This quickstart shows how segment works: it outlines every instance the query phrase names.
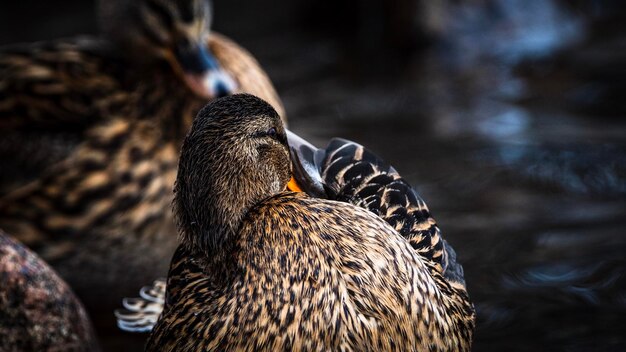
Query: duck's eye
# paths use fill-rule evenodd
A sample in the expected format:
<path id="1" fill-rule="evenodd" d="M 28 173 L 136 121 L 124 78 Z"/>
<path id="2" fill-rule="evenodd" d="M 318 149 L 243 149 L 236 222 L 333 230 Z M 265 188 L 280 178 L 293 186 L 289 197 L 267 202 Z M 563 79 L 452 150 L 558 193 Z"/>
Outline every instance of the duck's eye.
<path id="1" fill-rule="evenodd" d="M 280 134 L 279 133 L 275 127 L 271 127 L 264 131 L 260 131 L 256 132 L 253 136 L 256 138 L 269 138 L 277 141 L 281 143 L 286 143 L 286 137 Z"/>

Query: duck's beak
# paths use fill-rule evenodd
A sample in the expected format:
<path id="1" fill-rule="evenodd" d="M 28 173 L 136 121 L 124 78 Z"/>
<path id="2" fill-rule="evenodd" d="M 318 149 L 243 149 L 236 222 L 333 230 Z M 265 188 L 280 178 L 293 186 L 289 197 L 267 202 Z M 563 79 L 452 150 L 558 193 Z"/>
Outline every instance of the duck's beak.
<path id="1" fill-rule="evenodd" d="M 290 150 L 293 168 L 293 176 L 287 187 L 293 191 L 302 191 L 312 196 L 321 197 L 327 197 L 325 192 L 321 176 L 321 167 L 325 157 L 325 151 L 317 148 L 310 143 L 287 129 L 287 137 Z"/>
<path id="2" fill-rule="evenodd" d="M 181 75 L 188 87 L 196 94 L 207 99 L 211 99 L 228 95 L 234 93 L 237 88 L 235 81 L 219 66 L 218 62 L 209 50 L 206 44 L 202 44 L 187 40 L 183 40 L 177 46 L 169 58 L 172 64 Z"/>
<path id="3" fill-rule="evenodd" d="M 303 192 L 303 191 L 295 179 L 293 175 L 287 185 L 287 189 L 294 192 Z"/>

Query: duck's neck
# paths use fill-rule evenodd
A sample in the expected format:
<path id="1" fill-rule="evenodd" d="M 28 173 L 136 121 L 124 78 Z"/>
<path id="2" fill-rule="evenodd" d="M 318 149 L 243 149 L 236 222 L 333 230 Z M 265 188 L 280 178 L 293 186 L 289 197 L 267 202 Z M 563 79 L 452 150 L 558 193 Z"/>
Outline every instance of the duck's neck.
<path id="1" fill-rule="evenodd" d="M 179 169 L 179 176 L 176 183 L 174 209 L 180 234 L 181 240 L 189 248 L 210 255 L 226 251 L 232 247 L 241 223 L 251 207 L 259 200 L 257 192 L 250 184 L 245 184 L 245 178 L 238 175 L 233 175 L 226 177 L 227 170 L 234 165 L 218 165 L 212 166 L 207 170 L 198 170 L 198 167 L 193 167 L 193 172 L 186 175 L 185 166 L 181 165 Z M 213 176 L 217 173 L 218 177 Z"/>

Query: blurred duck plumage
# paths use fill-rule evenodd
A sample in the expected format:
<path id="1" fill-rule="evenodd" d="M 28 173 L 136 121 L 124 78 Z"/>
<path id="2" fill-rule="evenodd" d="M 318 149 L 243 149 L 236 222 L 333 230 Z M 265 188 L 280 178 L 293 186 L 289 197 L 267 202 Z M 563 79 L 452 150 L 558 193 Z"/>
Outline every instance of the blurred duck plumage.
<path id="1" fill-rule="evenodd" d="M 0 227 L 34 250 L 60 273 L 84 301 L 89 310 L 95 307 L 110 310 L 119 297 L 137 282 L 164 275 L 176 245 L 176 234 L 170 208 L 180 145 L 198 109 L 211 98 L 235 92 L 251 92 L 268 100 L 284 115 L 281 104 L 269 79 L 249 53 L 227 38 L 210 32 L 211 8 L 207 0 L 168 1 L 162 0 L 112 0 L 101 2 L 100 13 L 103 30 L 102 38 L 84 37 L 5 47 L 0 50 L 0 170 Z"/>
<path id="2" fill-rule="evenodd" d="M 291 174 L 287 136 L 276 113 L 262 101 L 245 94 L 216 100 L 200 112 L 183 146 L 176 186 L 175 208 L 182 242 L 172 260 L 164 299 L 159 298 L 159 287 L 142 289 L 145 304 L 165 302 L 165 307 L 152 332 L 146 350 L 170 351 L 231 350 L 333 349 L 352 350 L 393 350 L 399 347 L 409 350 L 469 350 L 474 328 L 474 310 L 467 294 L 460 269 L 438 235 L 438 229 L 429 232 L 430 251 L 422 239 L 407 240 L 379 216 L 349 203 L 314 198 L 285 190 Z M 420 216 L 411 224 L 400 228 L 423 231 L 435 226 L 422 202 Z M 391 177 L 379 183 L 391 193 L 403 183 L 393 169 L 380 163 L 380 169 Z M 125 328 L 141 330 L 140 323 L 122 319 Z M 420 203 L 409 186 L 405 202 Z M 349 184 L 352 180 L 335 173 L 337 182 Z M 348 147 L 343 155 L 364 155 Z M 134 300 L 127 305 L 141 306 L 140 301 Z M 366 154 L 368 163 L 378 159 Z M 363 189 L 352 194 L 366 195 Z M 146 318 L 143 328 L 150 328 Z M 384 190 L 381 200 L 387 200 Z"/>

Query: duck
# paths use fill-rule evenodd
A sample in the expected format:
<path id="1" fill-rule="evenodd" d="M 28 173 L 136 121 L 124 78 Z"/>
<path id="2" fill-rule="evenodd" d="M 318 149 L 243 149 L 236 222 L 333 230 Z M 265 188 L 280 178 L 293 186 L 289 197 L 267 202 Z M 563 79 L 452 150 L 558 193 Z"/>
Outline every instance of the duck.
<path id="1" fill-rule="evenodd" d="M 368 210 L 383 219 L 405 238 L 418 253 L 432 263 L 448 282 L 461 290 L 466 290 L 463 266 L 458 262 L 455 250 L 442 236 L 441 231 L 425 202 L 411 185 L 390 165 L 371 151 L 356 142 L 340 138 L 332 138 L 325 148 L 318 148 L 295 133 L 287 129 L 287 138 L 290 149 L 293 174 L 287 186 L 288 190 L 296 192 L 305 192 L 308 196 L 349 203 Z M 118 327 L 124 331 L 138 333 L 150 332 L 156 323 L 165 305 L 166 278 L 159 278 L 139 290 L 139 297 L 124 298 L 122 302 L 123 308 L 114 310 Z"/>
<path id="2" fill-rule="evenodd" d="M 98 351 L 99 349 L 91 322 L 82 304 L 69 287 L 55 272 L 55 271 L 33 252 L 0 230 L 0 299 L 0 351 Z"/>
<path id="3" fill-rule="evenodd" d="M 197 112 L 207 101 L 236 92 L 248 92 L 262 97 L 271 103 L 285 120 L 284 109 L 269 78 L 251 54 L 228 38 L 210 30 L 212 10 L 208 0 L 167 1 L 163 0 L 105 0 L 98 2 L 102 34 L 95 37 L 82 36 L 45 42 L 10 45 L 0 50 L 0 228 L 33 250 L 65 279 L 84 303 L 91 315 L 102 317 L 98 312 L 110 312 L 121 298 L 136 290 L 136 281 L 146 282 L 167 273 L 168 263 L 177 245 L 176 232 L 170 208 L 180 146 Z"/>
<path id="4" fill-rule="evenodd" d="M 385 220 L 368 210 L 350 203 L 314 197 L 287 189 L 293 173 L 287 134 L 278 113 L 262 99 L 244 93 L 216 99 L 199 112 L 181 148 L 173 205 L 180 243 L 172 259 L 165 289 L 164 308 L 152 329 L 145 351 L 268 350 L 393 350 L 470 351 L 474 328 L 474 310 L 464 285 L 447 279 L 433 259 L 423 255 Z"/>

